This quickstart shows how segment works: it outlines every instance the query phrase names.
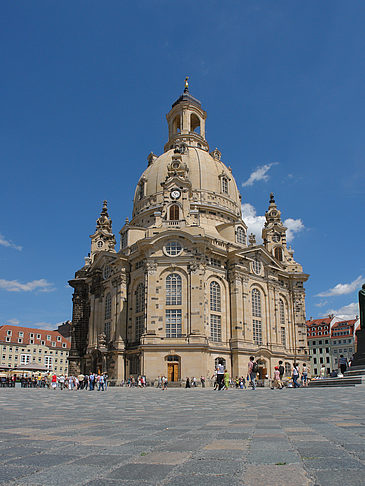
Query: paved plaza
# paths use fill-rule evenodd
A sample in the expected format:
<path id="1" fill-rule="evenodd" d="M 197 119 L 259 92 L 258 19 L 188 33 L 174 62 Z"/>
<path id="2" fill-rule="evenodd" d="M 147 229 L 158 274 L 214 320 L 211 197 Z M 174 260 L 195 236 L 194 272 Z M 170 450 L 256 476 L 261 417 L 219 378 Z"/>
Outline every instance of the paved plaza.
<path id="1" fill-rule="evenodd" d="M 97 486 L 130 485 L 210 485 L 282 486 L 327 485 L 357 486 L 365 485 L 365 386 L 347 389 L 336 389 L 234 390 L 215 392 L 211 389 L 148 389 L 110 388 L 107 392 L 67 391 L 40 389 L 0 389 L 1 423 L 0 447 L 1 455 L 0 484 L 19 485 L 80 485 Z"/>

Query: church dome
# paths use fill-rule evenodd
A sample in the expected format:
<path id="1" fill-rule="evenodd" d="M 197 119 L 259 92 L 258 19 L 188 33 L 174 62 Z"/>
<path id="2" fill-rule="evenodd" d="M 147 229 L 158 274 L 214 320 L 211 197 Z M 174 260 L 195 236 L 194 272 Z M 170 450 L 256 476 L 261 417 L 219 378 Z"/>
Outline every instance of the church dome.
<path id="1" fill-rule="evenodd" d="M 185 194 L 178 202 L 189 201 L 191 211 L 207 211 L 214 216 L 214 208 L 220 209 L 220 222 L 225 219 L 229 222 L 233 222 L 237 217 L 241 218 L 241 198 L 231 171 L 221 160 L 221 154 L 218 148 L 209 153 L 209 145 L 205 138 L 205 123 L 207 115 L 202 108 L 200 101 L 190 95 L 186 79 L 184 92 L 172 105 L 170 112 L 166 115 L 168 126 L 168 140 L 164 147 L 164 153 L 158 157 L 151 153 L 148 157 L 148 166 L 141 176 L 136 189 L 134 200 L 133 218 L 147 211 L 160 211 L 162 206 L 166 206 L 168 198 L 168 191 L 175 189 L 176 199 L 180 199 L 180 194 Z M 140 224 L 139 219 L 135 224 Z"/>
<path id="2" fill-rule="evenodd" d="M 219 195 L 222 203 L 229 211 L 236 214 L 240 212 L 241 203 L 240 200 L 240 195 L 230 169 L 220 160 L 220 154 L 217 149 L 211 154 L 205 150 L 194 146 L 187 146 L 185 150 L 181 155 L 181 159 L 180 164 L 185 168 L 186 174 L 186 178 L 191 182 L 192 199 L 198 203 L 207 202 L 214 196 Z M 154 159 L 143 173 L 137 186 L 135 194 L 134 203 L 135 212 L 139 213 L 139 208 L 144 206 L 141 202 L 145 198 L 163 193 L 162 184 L 168 179 L 171 172 L 171 166 L 177 149 L 171 149 Z M 143 185 L 143 195 L 140 193 Z"/>

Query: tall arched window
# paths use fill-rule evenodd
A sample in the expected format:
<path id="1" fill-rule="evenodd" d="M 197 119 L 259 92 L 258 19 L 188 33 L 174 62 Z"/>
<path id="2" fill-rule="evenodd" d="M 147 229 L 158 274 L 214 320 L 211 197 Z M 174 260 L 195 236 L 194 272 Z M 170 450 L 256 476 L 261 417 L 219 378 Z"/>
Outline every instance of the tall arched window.
<path id="1" fill-rule="evenodd" d="M 285 325 L 285 310 L 284 303 L 282 299 L 280 299 L 279 302 L 279 309 L 280 323 L 282 326 Z"/>
<path id="2" fill-rule="evenodd" d="M 259 290 L 257 289 L 253 289 L 252 292 L 252 315 L 256 317 L 260 317 L 262 316 L 261 307 L 261 294 Z"/>
<path id="3" fill-rule="evenodd" d="M 217 312 L 221 312 L 221 292 L 219 283 L 215 281 L 212 281 L 210 285 L 210 310 L 213 311 Z"/>
<path id="4" fill-rule="evenodd" d="M 135 294 L 136 298 L 135 305 L 135 313 L 137 313 L 144 312 L 145 304 L 145 292 L 144 285 L 145 284 L 141 283 L 137 286 Z"/>
<path id="5" fill-rule="evenodd" d="M 274 251 L 274 256 L 277 260 L 281 261 L 283 260 L 283 256 L 282 249 L 280 247 L 276 247 Z"/>
<path id="6" fill-rule="evenodd" d="M 171 206 L 170 207 L 170 220 L 179 220 L 179 206 L 175 204 Z"/>
<path id="7" fill-rule="evenodd" d="M 236 238 L 238 243 L 245 244 L 246 242 L 246 235 L 244 229 L 242 227 L 238 227 L 237 230 Z"/>
<path id="8" fill-rule="evenodd" d="M 253 289 L 251 294 L 252 300 L 252 316 L 262 318 L 261 303 L 261 292 L 257 289 Z M 253 337 L 254 343 L 258 345 L 262 345 L 262 324 L 261 319 L 253 319 Z"/>
<path id="9" fill-rule="evenodd" d="M 135 293 L 135 330 L 134 328 L 135 334 L 135 341 L 138 342 L 144 332 L 145 322 L 145 286 L 141 281 L 137 286 Z"/>
<path id="10" fill-rule="evenodd" d="M 182 305 L 182 280 L 180 275 L 176 273 L 171 273 L 166 278 L 166 305 Z"/>
<path id="11" fill-rule="evenodd" d="M 222 329 L 221 320 L 222 322 L 221 313 L 221 289 L 219 283 L 215 281 L 210 283 L 210 311 L 215 312 L 210 315 L 210 337 L 212 341 L 219 342 L 222 340 Z"/>
<path id="12" fill-rule="evenodd" d="M 105 320 L 110 319 L 111 317 L 111 295 L 109 292 L 106 296 L 105 301 Z"/>
<path id="13" fill-rule="evenodd" d="M 141 200 L 144 196 L 145 189 L 144 185 L 144 181 L 142 181 L 139 183 L 138 192 L 138 200 Z"/>

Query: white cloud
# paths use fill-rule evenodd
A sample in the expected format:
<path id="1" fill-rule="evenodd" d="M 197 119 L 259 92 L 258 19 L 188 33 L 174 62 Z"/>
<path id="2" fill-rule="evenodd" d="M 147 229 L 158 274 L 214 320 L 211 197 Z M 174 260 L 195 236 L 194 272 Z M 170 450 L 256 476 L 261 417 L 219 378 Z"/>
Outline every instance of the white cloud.
<path id="1" fill-rule="evenodd" d="M 269 175 L 267 174 L 271 167 L 278 164 L 278 162 L 274 162 L 272 163 L 266 164 L 262 166 L 258 166 L 250 175 L 248 179 L 244 182 L 242 183 L 242 187 L 251 186 L 256 182 L 262 180 L 266 182 L 269 178 Z"/>
<path id="2" fill-rule="evenodd" d="M 1 246 L 13 248 L 19 251 L 23 250 L 22 249 L 22 246 L 17 245 L 12 242 L 13 241 L 7 240 L 1 233 L 0 236 L 0 244 Z"/>
<path id="3" fill-rule="evenodd" d="M 53 324 L 51 323 L 43 322 L 39 322 L 31 325 L 31 327 L 36 329 L 51 330 L 56 330 L 58 326 L 62 324 L 62 323 Z"/>
<path id="4" fill-rule="evenodd" d="M 352 282 L 343 284 L 340 283 L 336 285 L 332 288 L 326 291 L 317 294 L 318 297 L 322 297 L 335 296 L 348 294 L 352 292 L 353 292 L 360 287 L 363 282 L 364 278 L 363 276 L 360 276 Z"/>
<path id="5" fill-rule="evenodd" d="M 244 203 L 242 206 L 242 217 L 244 221 L 248 227 L 248 234 L 253 233 L 255 234 L 257 243 L 262 243 L 261 232 L 262 234 L 262 229 L 266 220 L 265 216 L 261 216 L 256 214 L 256 209 L 252 205 L 248 203 Z M 294 238 L 296 233 L 303 230 L 305 227 L 301 219 L 288 218 L 284 221 L 284 225 L 288 228 L 287 231 L 287 242 L 291 242 Z"/>
<path id="6" fill-rule="evenodd" d="M 25 283 L 21 283 L 16 280 L 10 280 L 0 279 L 0 289 L 2 289 L 11 292 L 18 292 L 22 291 L 27 292 L 31 291 L 50 292 L 55 290 L 53 284 L 44 279 L 35 280 Z"/>
<path id="7" fill-rule="evenodd" d="M 242 206 L 242 217 L 244 221 L 248 227 L 248 234 L 253 233 L 256 237 L 257 243 L 262 243 L 261 233 L 266 219 L 265 216 L 258 216 L 256 213 L 256 209 L 252 205 L 248 203 L 244 203 Z"/>
<path id="8" fill-rule="evenodd" d="M 339 318 L 343 320 L 355 319 L 355 318 L 359 313 L 359 306 L 357 302 L 355 302 L 344 306 L 336 310 L 334 309 L 329 309 L 326 314 L 330 315 L 331 314 L 332 314 Z"/>
<path id="9" fill-rule="evenodd" d="M 294 238 L 296 233 L 304 229 L 305 227 L 301 219 L 298 219 L 288 218 L 284 221 L 284 225 L 288 228 L 286 233 L 287 237 L 287 242 L 291 242 Z"/>
<path id="10" fill-rule="evenodd" d="M 13 319 L 15 318 L 7 320 L 7 323 L 14 325 L 17 325 L 21 322 L 17 319 Z"/>
<path id="11" fill-rule="evenodd" d="M 320 302 L 315 304 L 316 307 L 324 307 L 324 306 L 328 305 L 328 301 L 322 301 Z"/>

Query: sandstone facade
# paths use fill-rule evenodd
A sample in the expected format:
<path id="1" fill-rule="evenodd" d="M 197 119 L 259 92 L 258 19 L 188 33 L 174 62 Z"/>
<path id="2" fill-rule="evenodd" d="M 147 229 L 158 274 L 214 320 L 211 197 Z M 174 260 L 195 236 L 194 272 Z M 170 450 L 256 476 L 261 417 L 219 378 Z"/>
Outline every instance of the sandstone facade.
<path id="1" fill-rule="evenodd" d="M 165 374 L 170 381 L 178 381 L 188 376 L 212 376 L 217 360 L 222 360 L 232 376 L 246 375 L 249 356 L 254 355 L 260 364 L 260 376 L 271 374 L 279 358 L 285 363 L 288 373 L 294 361 L 307 361 L 304 283 L 308 277 L 293 257 L 293 252 L 286 244 L 286 230 L 272 194 L 262 234 L 264 244 L 257 244 L 253 235 L 247 235 L 247 227 L 241 215 L 241 198 L 231 169 L 224 164 L 219 149 L 210 152 L 205 136 L 206 113 L 187 87 L 167 115 L 169 136 L 162 156 L 148 155 L 148 165 L 138 182 L 135 194 L 132 221 L 127 221 L 120 232 L 120 251 L 115 251 L 115 238 L 105 202 L 94 233 L 91 237 L 91 252 L 84 265 L 69 283 L 74 288 L 73 305 L 73 337 L 70 355 L 70 373 L 105 370 L 116 383 L 131 375 L 145 374 L 150 380 Z"/>

